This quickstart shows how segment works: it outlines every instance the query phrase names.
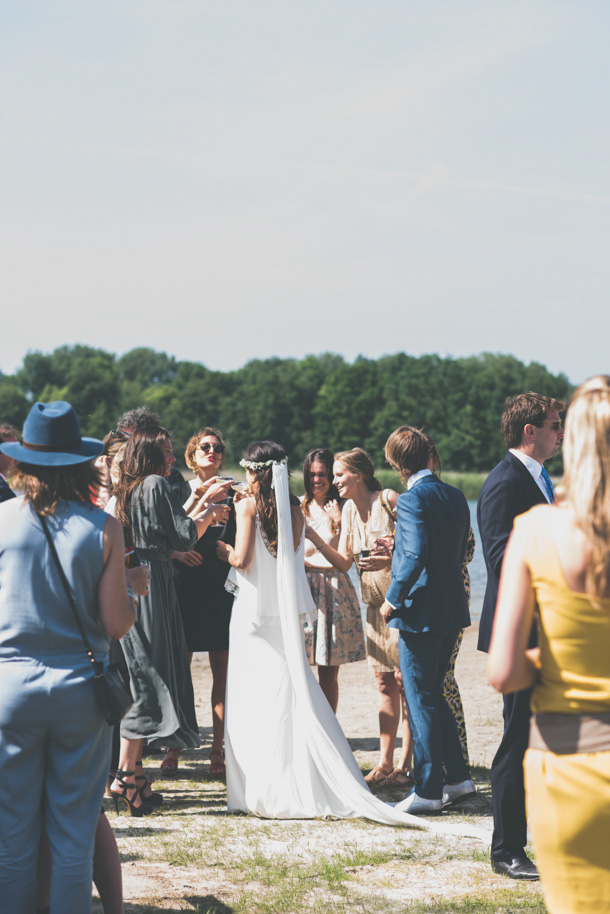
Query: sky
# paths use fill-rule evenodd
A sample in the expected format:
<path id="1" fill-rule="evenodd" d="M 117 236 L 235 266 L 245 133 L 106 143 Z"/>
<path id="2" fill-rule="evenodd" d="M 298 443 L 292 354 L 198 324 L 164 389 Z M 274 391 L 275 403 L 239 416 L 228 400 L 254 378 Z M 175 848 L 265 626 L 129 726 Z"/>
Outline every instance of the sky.
<path id="1" fill-rule="evenodd" d="M 564 373 L 576 384 L 596 372 L 609 372 L 610 312 L 610 120 L 608 116 L 610 7 L 606 0 L 277 0 L 0 0 L 0 298 L 3 316 L 0 338 L 0 372 L 13 373 L 27 352 L 83 342 L 118 354 L 143 345 L 220 370 L 236 369 L 251 359 L 337 351 L 349 360 L 398 352 L 455 356 L 501 351 Z"/>

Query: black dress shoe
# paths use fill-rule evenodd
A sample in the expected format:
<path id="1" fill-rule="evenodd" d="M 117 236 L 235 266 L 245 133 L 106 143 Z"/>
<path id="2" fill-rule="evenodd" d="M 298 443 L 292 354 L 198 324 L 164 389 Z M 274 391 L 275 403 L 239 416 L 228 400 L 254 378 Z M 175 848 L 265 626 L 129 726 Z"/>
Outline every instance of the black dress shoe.
<path id="1" fill-rule="evenodd" d="M 524 854 L 507 859 L 492 859 L 491 864 L 492 870 L 496 873 L 508 876 L 509 878 L 521 880 L 535 881 L 539 881 L 539 873 L 534 863 Z"/>

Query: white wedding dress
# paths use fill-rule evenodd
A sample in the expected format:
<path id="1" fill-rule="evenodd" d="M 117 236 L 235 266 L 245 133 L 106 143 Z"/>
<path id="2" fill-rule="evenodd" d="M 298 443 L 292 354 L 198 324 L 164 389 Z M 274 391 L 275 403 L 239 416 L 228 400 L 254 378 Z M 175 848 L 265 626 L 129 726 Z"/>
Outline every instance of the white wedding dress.
<path id="1" fill-rule="evenodd" d="M 229 812 L 242 811 L 269 818 L 364 817 L 387 824 L 429 828 L 426 822 L 397 810 L 375 797 L 368 788 L 338 722 L 307 661 L 303 638 L 303 614 L 314 610 L 304 568 L 304 536 L 294 552 L 286 467 L 274 464 L 274 482 L 278 506 L 278 556 L 274 556 L 265 543 L 257 516 L 253 559 L 245 570 L 232 569 L 228 579 L 238 588 L 231 619 L 226 708 L 225 743 Z"/>

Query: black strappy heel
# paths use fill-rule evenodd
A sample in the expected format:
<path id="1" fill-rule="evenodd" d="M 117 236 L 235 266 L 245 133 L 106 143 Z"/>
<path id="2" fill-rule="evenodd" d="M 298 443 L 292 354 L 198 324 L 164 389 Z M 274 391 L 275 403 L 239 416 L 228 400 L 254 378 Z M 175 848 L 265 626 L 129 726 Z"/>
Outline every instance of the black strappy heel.
<path id="1" fill-rule="evenodd" d="M 153 790 L 147 797 L 144 793 L 148 785 L 150 787 L 150 782 L 148 778 L 144 773 L 138 774 L 137 769 L 142 767 L 140 763 L 136 763 L 136 773 L 135 775 L 136 787 L 143 802 L 149 805 L 152 809 L 156 809 L 162 805 L 164 799 L 162 793 Z M 138 782 L 144 782 L 139 785 Z"/>
<path id="2" fill-rule="evenodd" d="M 117 769 L 116 774 L 116 779 L 121 786 L 121 791 L 109 790 L 114 802 L 116 815 L 119 815 L 119 801 L 123 801 L 127 806 L 128 814 L 133 817 L 142 817 L 151 814 L 154 809 L 147 799 L 142 798 L 139 789 L 135 783 L 126 783 L 124 778 L 136 775 L 134 770 L 125 770 Z M 135 806 L 133 800 L 137 796 L 140 796 L 141 802 L 140 806 Z M 127 796 L 127 792 L 132 790 L 135 792 L 132 800 Z"/>

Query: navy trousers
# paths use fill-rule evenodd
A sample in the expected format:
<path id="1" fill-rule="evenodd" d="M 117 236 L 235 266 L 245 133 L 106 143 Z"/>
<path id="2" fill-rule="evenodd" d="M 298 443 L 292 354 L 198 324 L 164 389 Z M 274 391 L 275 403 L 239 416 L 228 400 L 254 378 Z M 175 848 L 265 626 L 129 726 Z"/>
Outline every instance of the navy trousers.
<path id="1" fill-rule="evenodd" d="M 491 849 L 491 859 L 504 860 L 523 854 L 527 841 L 527 828 L 523 763 L 529 740 L 530 713 L 530 700 L 533 689 L 529 688 L 504 696 L 503 714 L 504 718 L 504 733 L 491 767 L 491 784 L 494 821 Z"/>
<path id="2" fill-rule="evenodd" d="M 416 795 L 428 799 L 442 799 L 443 782 L 454 783 L 470 778 L 469 770 L 464 761 L 456 721 L 443 695 L 443 684 L 450 660 L 452 651 L 461 629 L 457 628 L 441 632 L 413 633 L 400 630 L 399 657 L 409 719 L 414 742 L 413 774 Z"/>

